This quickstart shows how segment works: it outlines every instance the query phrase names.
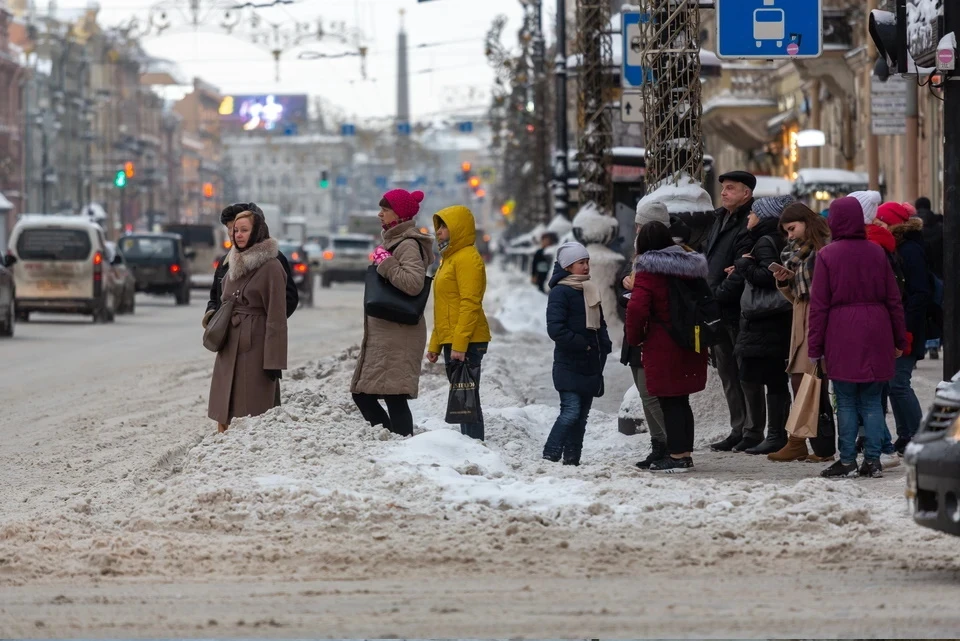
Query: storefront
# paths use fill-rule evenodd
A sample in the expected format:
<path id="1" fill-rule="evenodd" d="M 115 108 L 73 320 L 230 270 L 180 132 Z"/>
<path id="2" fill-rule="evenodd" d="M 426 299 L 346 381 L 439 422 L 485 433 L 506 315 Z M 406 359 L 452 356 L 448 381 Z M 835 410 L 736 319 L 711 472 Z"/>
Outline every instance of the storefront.
<path id="1" fill-rule="evenodd" d="M 869 185 L 869 178 L 866 172 L 856 172 L 834 168 L 821 168 L 819 169 L 802 169 L 797 172 L 797 177 L 794 183 L 793 195 L 813 210 L 819 212 L 827 209 L 832 202 L 853 192 L 867 190 Z M 881 178 L 881 194 L 884 190 L 883 182 Z"/>

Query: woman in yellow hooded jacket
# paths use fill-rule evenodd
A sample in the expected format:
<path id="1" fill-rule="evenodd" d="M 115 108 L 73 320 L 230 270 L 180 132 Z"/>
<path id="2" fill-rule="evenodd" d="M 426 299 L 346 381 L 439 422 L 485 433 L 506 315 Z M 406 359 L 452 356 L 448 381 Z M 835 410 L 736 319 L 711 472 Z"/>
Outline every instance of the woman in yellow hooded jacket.
<path id="1" fill-rule="evenodd" d="M 488 324 L 482 306 L 486 285 L 485 263 L 475 246 L 476 236 L 475 220 L 471 211 L 463 206 L 453 206 L 442 210 L 434 215 L 434 224 L 442 261 L 434 279 L 434 322 L 427 355 L 428 361 L 435 363 L 442 352 L 446 364 L 453 360 L 465 361 L 479 368 L 491 338 Z M 484 426 L 481 412 L 479 423 L 460 425 L 462 434 L 478 440 L 484 440 Z"/>

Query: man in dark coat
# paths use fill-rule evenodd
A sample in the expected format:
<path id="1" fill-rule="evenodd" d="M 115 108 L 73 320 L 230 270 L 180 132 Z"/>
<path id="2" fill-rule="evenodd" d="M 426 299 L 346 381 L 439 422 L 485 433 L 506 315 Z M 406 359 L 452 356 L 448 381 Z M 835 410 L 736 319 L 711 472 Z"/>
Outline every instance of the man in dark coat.
<path id="1" fill-rule="evenodd" d="M 534 255 L 532 260 L 531 277 L 532 284 L 536 285 L 541 292 L 546 292 L 545 288 L 551 270 L 552 260 L 544 251 L 558 242 L 557 235 L 551 232 L 545 232 L 541 238 L 541 246 Z"/>
<path id="2" fill-rule="evenodd" d="M 919 428 L 923 411 L 911 384 L 912 374 L 918 361 L 925 357 L 927 312 L 931 297 L 930 283 L 924 250 L 921 219 L 910 216 L 906 208 L 900 203 L 884 203 L 878 210 L 876 223 L 889 228 L 897 242 L 897 260 L 904 277 L 905 287 L 902 298 L 909 347 L 896 361 L 895 374 L 890 384 L 890 400 L 896 424 L 898 438 L 895 446 L 898 452 L 902 453 Z"/>
<path id="3" fill-rule="evenodd" d="M 739 330 L 740 304 L 738 299 L 720 303 L 726 338 L 712 348 L 712 356 L 721 380 L 730 414 L 731 432 L 729 436 L 710 446 L 715 451 L 743 451 L 760 443 L 763 439 L 765 404 L 762 388 L 758 391 L 756 386 L 742 387 L 739 364 L 734 351 Z M 708 262 L 707 282 L 718 299 L 721 287 L 733 269 L 735 261 L 749 252 L 753 244 L 747 229 L 747 219 L 753 203 L 753 190 L 756 186 L 756 177 L 745 171 L 733 171 L 720 176 L 722 207 L 715 212 L 716 219 L 703 249 Z"/>
<path id="4" fill-rule="evenodd" d="M 204 327 L 220 306 L 222 295 L 222 281 L 227 272 L 226 254 L 218 261 L 210 291 L 210 295 L 202 323 Z M 287 275 L 286 290 L 286 314 L 289 319 L 299 306 L 299 295 L 288 260 L 282 252 L 278 252 L 277 258 Z M 263 212 L 256 204 L 252 203 L 237 203 L 224 208 L 221 213 L 221 223 L 228 228 L 228 233 L 232 233 L 232 225 L 237 215 L 244 211 L 251 211 L 263 217 Z"/>
<path id="5" fill-rule="evenodd" d="M 929 271 L 938 278 L 941 284 L 943 280 L 943 260 L 944 248 L 943 225 L 943 216 L 933 212 L 930 200 L 925 197 L 917 198 L 915 205 L 918 217 L 924 222 L 922 231 L 925 255 Z M 942 335 L 942 308 L 940 302 L 935 300 L 928 308 L 926 334 L 927 342 L 925 346 L 931 358 L 939 359 L 940 343 Z"/>

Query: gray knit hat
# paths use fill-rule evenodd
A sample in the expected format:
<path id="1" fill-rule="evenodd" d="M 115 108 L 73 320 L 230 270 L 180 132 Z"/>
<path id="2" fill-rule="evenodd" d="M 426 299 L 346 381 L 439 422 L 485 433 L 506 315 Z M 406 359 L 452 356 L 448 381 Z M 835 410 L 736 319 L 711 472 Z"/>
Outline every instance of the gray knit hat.
<path id="1" fill-rule="evenodd" d="M 659 222 L 669 227 L 670 223 L 669 213 L 665 204 L 659 201 L 651 201 L 645 202 L 641 200 L 637 205 L 635 219 L 635 223 L 641 226 L 653 222 Z"/>
<path id="2" fill-rule="evenodd" d="M 864 216 L 864 222 L 867 226 L 873 224 L 876 218 L 879 206 L 882 202 L 882 195 L 877 191 L 871 190 L 869 191 L 859 191 L 848 194 L 848 196 L 857 199 L 861 205 Z"/>
<path id="3" fill-rule="evenodd" d="M 796 201 L 794 198 L 788 195 L 765 197 L 757 199 L 753 202 L 752 210 L 760 219 L 773 218 L 778 218 L 782 215 L 785 208 Z"/>
<path id="4" fill-rule="evenodd" d="M 560 246 L 557 251 L 557 261 L 564 270 L 573 264 L 584 259 L 589 259 L 589 254 L 586 248 L 581 244 L 577 242 L 567 242 Z"/>

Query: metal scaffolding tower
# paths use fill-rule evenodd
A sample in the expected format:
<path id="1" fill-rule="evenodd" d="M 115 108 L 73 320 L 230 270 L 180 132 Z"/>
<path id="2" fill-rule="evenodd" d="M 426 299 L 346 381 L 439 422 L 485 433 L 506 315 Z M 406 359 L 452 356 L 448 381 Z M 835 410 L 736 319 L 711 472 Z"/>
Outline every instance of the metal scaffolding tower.
<path id="1" fill-rule="evenodd" d="M 610 15 L 610 0 L 577 0 L 577 48 L 582 58 L 578 80 L 579 97 L 578 113 L 582 128 L 578 146 L 579 156 L 579 201 L 582 206 L 590 201 L 603 213 L 612 214 L 612 194 L 610 178 L 605 166 L 612 139 L 612 130 L 604 87 L 607 68 L 612 62 L 612 43 L 609 31 Z"/>
<path id="2" fill-rule="evenodd" d="M 640 0 L 641 18 L 642 62 L 647 77 L 642 89 L 646 148 L 646 173 L 648 185 L 679 183 L 682 177 L 687 176 L 703 184 L 703 138 L 701 128 L 701 99 L 699 29 L 700 25 L 698 3 L 685 0 Z"/>

